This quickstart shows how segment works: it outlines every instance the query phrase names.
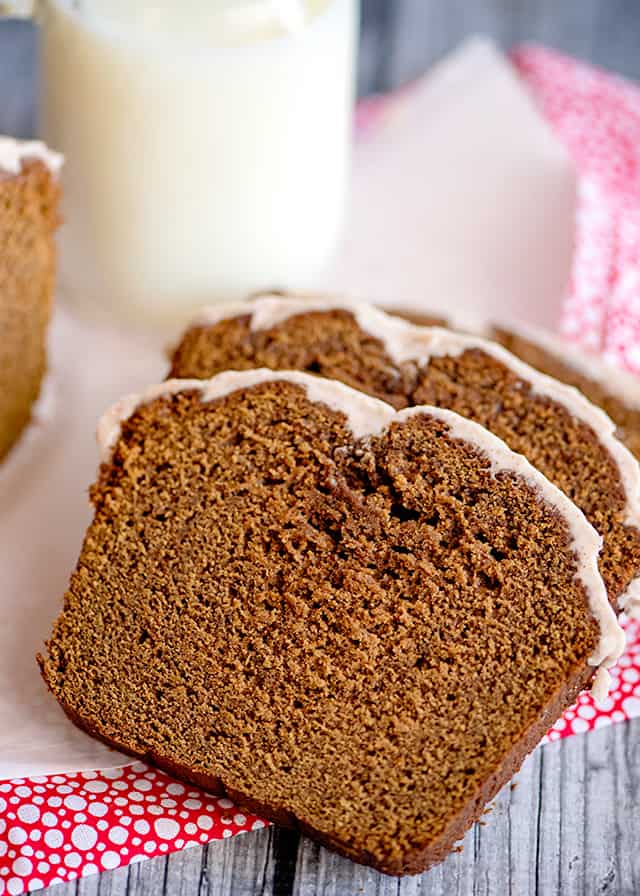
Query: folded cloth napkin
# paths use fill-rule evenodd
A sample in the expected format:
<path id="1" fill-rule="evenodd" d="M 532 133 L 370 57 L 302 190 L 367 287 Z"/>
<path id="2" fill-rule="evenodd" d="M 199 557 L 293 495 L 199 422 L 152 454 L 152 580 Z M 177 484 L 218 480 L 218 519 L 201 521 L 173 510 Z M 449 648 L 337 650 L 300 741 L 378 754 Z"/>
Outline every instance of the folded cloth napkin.
<path id="1" fill-rule="evenodd" d="M 576 246 L 568 294 L 562 306 L 561 331 L 567 338 L 640 373 L 640 216 L 635 206 L 640 190 L 640 89 L 621 80 L 541 48 L 525 47 L 513 53 L 513 64 L 574 161 L 579 174 Z M 266 822 L 238 810 L 233 804 L 182 784 L 141 762 L 119 768 L 12 779 L 0 784 L 0 893 L 19 894 L 206 842 L 261 828 Z M 640 715 L 640 624 L 627 622 L 628 649 L 613 672 L 612 695 L 597 708 L 587 694 L 547 734 L 547 742 Z M 416 111 L 424 116 L 427 79 L 393 97 L 367 101 L 359 110 L 358 160 L 380 158 L 391 136 L 405 140 L 424 126 Z M 565 156 L 518 95 L 517 82 L 509 71 L 506 84 L 499 78 L 499 93 L 510 108 L 519 107 L 519 121 L 538 132 L 532 147 L 518 144 L 527 157 L 546 161 L 546 177 L 536 183 L 551 199 L 546 211 L 562 213 L 573 207 L 572 175 Z M 561 222 L 553 263 L 541 279 L 547 293 L 541 306 L 545 316 L 552 310 L 549 304 L 569 273 L 570 257 L 566 258 L 567 222 Z M 402 186 L 401 196 L 412 199 L 413 212 L 432 195 L 428 170 L 417 182 Z M 360 245 L 346 249 L 352 265 L 335 284 L 343 287 L 367 265 L 367 248 Z M 419 294 L 420 268 L 409 252 L 413 280 L 405 277 L 404 286 L 427 307 L 445 304 Z M 494 258 L 484 297 L 490 304 L 505 256 Z M 419 237 L 410 227 L 400 235 L 413 254 L 420 254 Z M 471 64 L 476 65 L 495 51 L 474 44 Z M 446 78 L 468 70 L 459 56 Z M 455 268 L 440 267 L 438 277 L 456 275 Z M 422 250 L 422 272 L 431 262 Z M 406 130 L 413 109 L 414 128 Z M 517 301 L 526 301 L 527 292 L 520 293 Z M 357 189 L 367 192 L 364 178 Z M 540 238 L 535 227 L 528 236 Z M 470 262 L 481 260 L 471 251 Z M 486 159 L 490 146 L 482 144 Z M 364 175 L 357 166 L 356 180 Z M 522 191 L 517 202 L 529 195 Z"/>
<path id="2" fill-rule="evenodd" d="M 513 63 L 530 88 L 541 110 L 570 153 L 579 171 L 577 236 L 570 290 L 562 308 L 561 331 L 565 337 L 603 355 L 604 359 L 640 375 L 640 89 L 632 83 L 539 47 L 523 47 L 513 54 Z"/>

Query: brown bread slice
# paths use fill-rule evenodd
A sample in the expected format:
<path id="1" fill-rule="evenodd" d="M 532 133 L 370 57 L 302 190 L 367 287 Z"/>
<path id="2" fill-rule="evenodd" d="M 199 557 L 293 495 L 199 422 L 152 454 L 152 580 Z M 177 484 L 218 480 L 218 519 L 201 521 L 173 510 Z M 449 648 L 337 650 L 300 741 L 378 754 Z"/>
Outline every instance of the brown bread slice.
<path id="1" fill-rule="evenodd" d="M 580 390 L 592 403 L 602 408 L 617 425 L 617 436 L 626 445 L 636 458 L 640 458 L 640 379 L 616 368 L 590 353 L 581 350 L 541 328 L 507 322 L 498 324 L 485 321 L 447 321 L 441 317 L 409 311 L 390 312 L 421 326 L 447 326 L 494 340 L 535 369 Z"/>
<path id="2" fill-rule="evenodd" d="M 170 376 L 207 378 L 223 370 L 257 367 L 303 370 L 343 381 L 399 408 L 423 403 L 449 408 L 484 425 L 523 455 L 578 504 L 595 528 L 605 537 L 600 567 L 612 601 L 633 613 L 640 612 L 640 589 L 637 576 L 640 570 L 640 476 L 637 462 L 613 434 L 613 425 L 603 412 L 574 390 L 534 370 L 497 345 L 474 336 L 466 336 L 435 328 L 422 328 L 365 305 L 338 298 L 296 298 L 264 296 L 242 305 L 206 310 L 200 323 L 188 329 L 173 355 Z"/>
<path id="3" fill-rule="evenodd" d="M 532 330 L 520 332 L 501 326 L 492 326 L 490 336 L 533 367 L 579 389 L 592 402 L 602 408 L 617 425 L 617 434 L 637 458 L 640 458 L 640 383 L 638 379 L 611 366 L 554 338 L 551 334 Z"/>
<path id="4" fill-rule="evenodd" d="M 336 383 L 301 374 L 253 372 L 224 374 L 210 382 L 171 382 L 118 405 L 100 426 L 107 455 L 91 493 L 95 514 L 41 666 L 50 688 L 75 723 L 116 747 L 154 762 L 171 773 L 222 794 L 280 824 L 294 825 L 340 853 L 390 874 L 416 873 L 442 859 L 549 726 L 594 674 L 590 662 L 612 663 L 624 643 L 597 569 L 598 536 L 574 505 L 525 461 L 476 424 L 435 408 L 396 415 L 392 408 Z"/>
<path id="5" fill-rule="evenodd" d="M 22 144 L 0 137 L 0 461 L 8 453 L 29 421 L 33 404 L 38 396 L 46 365 L 46 332 L 51 310 L 55 273 L 55 255 L 54 232 L 58 224 L 58 208 L 59 190 L 55 172 L 42 160 L 30 155 L 29 144 Z M 5 151 L 10 148 L 15 156 L 15 146 L 21 146 L 26 153 L 17 173 L 4 169 L 3 162 Z M 36 144 L 33 152 L 42 152 L 42 148 Z"/>

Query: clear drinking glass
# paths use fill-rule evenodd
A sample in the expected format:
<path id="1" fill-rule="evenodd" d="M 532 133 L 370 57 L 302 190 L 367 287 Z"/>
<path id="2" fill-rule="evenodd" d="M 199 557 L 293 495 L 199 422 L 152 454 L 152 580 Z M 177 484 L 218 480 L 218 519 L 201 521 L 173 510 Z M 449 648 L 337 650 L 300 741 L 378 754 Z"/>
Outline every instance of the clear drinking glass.
<path id="1" fill-rule="evenodd" d="M 341 237 L 350 158 L 359 0 L 62 0 L 40 0 L 41 44 L 41 137 L 65 155 L 60 277 L 62 296 L 88 311 L 105 311 L 137 321 L 181 320 L 201 304 L 240 298 L 252 291 L 272 287 L 309 287 L 330 262 Z"/>

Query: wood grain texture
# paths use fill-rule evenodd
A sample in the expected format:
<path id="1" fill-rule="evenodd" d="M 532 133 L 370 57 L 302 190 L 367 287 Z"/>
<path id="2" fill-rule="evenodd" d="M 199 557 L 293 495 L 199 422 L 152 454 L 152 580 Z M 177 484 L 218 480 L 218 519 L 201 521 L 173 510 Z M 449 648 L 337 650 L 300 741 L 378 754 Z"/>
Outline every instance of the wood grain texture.
<path id="1" fill-rule="evenodd" d="M 640 720 L 567 740 L 535 752 L 518 776 L 516 788 L 504 787 L 481 825 L 476 825 L 464 840 L 464 849 L 424 875 L 398 881 L 357 866 L 292 833 L 270 829 L 142 863 L 47 891 L 53 896 L 279 896 L 638 896 L 640 889 Z M 360 93 L 389 89 L 415 77 L 467 35 L 479 32 L 490 35 L 505 47 L 522 40 L 538 40 L 640 80 L 640 3 L 632 0 L 446 0 L 364 0 L 359 79 Z M 24 23 L 0 23 L 0 132 L 26 137 L 35 131 L 35 29 Z"/>
<path id="2" fill-rule="evenodd" d="M 483 34 L 491 37 L 505 49 L 524 41 L 541 42 L 640 81 L 640 5 L 634 0 L 535 0 L 397 0 L 363 0 L 363 9 L 359 88 L 362 93 L 395 87 L 417 76 L 466 37 L 473 34 Z"/>
<path id="3" fill-rule="evenodd" d="M 513 782 L 502 790 L 481 822 L 466 835 L 462 851 L 450 855 L 445 862 L 422 875 L 401 880 L 389 878 L 334 855 L 311 841 L 299 839 L 295 833 L 272 828 L 153 860 L 49 890 L 50 896 L 639 896 L 640 887 L 640 720 L 574 737 L 535 751 Z"/>
<path id="4" fill-rule="evenodd" d="M 36 30 L 31 24 L 21 22 L 5 21 L 0 23 L 0 134 L 8 134 L 19 137 L 26 137 L 34 134 L 36 125 L 35 119 L 36 89 Z"/>

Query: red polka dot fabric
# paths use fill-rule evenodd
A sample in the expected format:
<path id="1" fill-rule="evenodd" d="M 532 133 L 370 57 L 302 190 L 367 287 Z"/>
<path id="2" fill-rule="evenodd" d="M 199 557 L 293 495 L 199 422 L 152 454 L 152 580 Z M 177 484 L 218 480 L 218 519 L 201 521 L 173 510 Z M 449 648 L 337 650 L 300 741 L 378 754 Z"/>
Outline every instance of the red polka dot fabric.
<path id="1" fill-rule="evenodd" d="M 138 762 L 130 766 L 103 771 L 18 779 L 0 784 L 0 894 L 18 894 L 112 869 L 185 848 L 264 828 L 267 822 L 237 808 L 230 800 L 212 796 L 178 782 L 158 770 Z"/>
<path id="2" fill-rule="evenodd" d="M 640 374 L 640 137 L 640 88 L 540 47 L 526 47 L 513 54 L 514 64 L 530 87 L 543 112 L 576 161 L 580 177 L 576 251 L 570 292 L 563 305 L 562 332 L 569 340 L 601 353 L 610 361 Z M 235 807 L 231 801 L 210 795 L 176 781 L 139 761 L 125 768 L 0 782 L 0 893 L 14 896 L 193 846 L 264 828 L 266 822 Z M 610 697 L 597 707 L 587 693 L 555 724 L 543 741 L 547 742 L 640 716 L 640 623 L 625 621 L 628 648 L 613 671 Z M 361 139 L 366 139 L 386 114 L 385 100 L 375 99 L 360 106 L 357 123 Z"/>

